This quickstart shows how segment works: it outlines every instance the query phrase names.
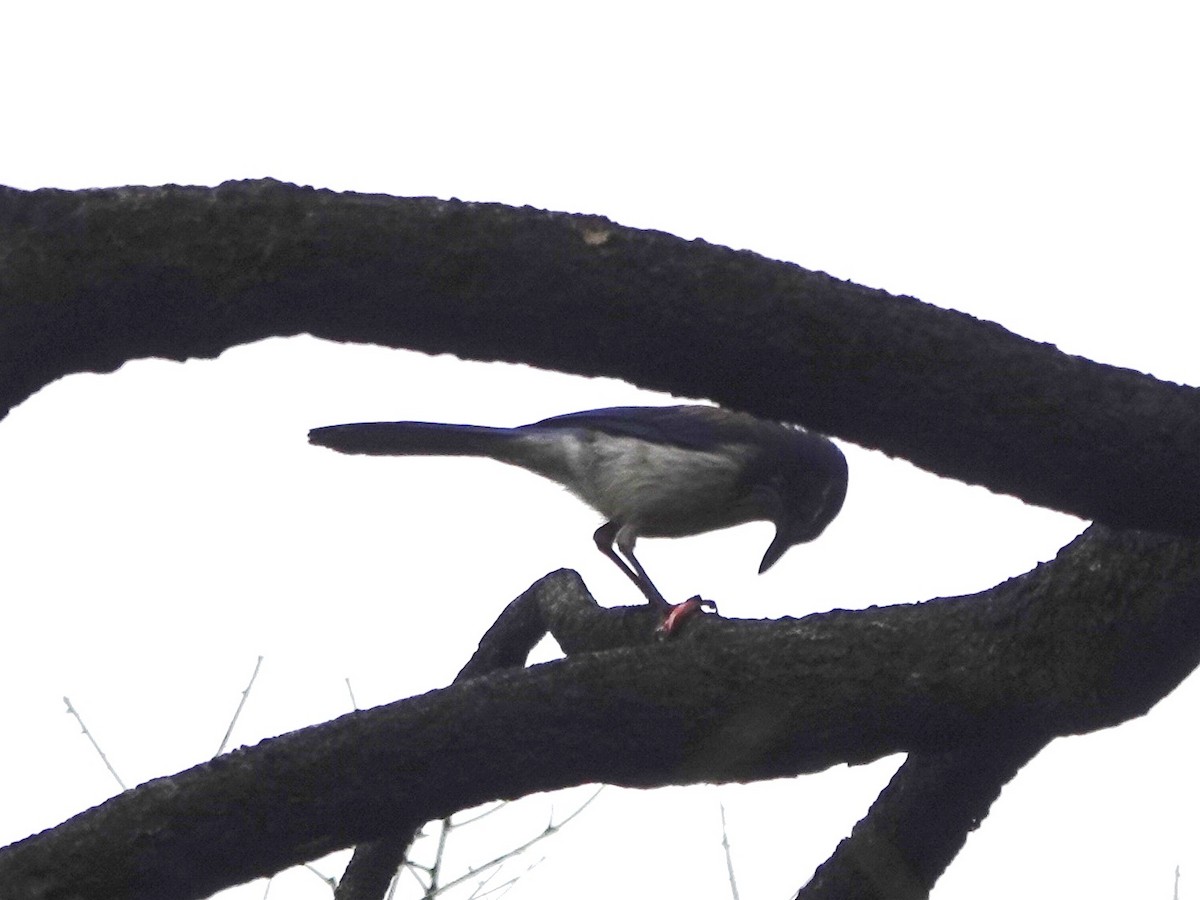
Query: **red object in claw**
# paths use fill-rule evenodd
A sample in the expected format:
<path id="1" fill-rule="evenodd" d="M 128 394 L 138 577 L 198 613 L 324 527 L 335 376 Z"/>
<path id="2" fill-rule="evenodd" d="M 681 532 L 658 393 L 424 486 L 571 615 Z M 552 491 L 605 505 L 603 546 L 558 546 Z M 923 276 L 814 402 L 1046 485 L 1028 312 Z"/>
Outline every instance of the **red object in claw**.
<path id="1" fill-rule="evenodd" d="M 670 638 L 682 625 L 688 619 L 702 610 L 706 602 L 698 596 L 672 606 L 657 631 L 664 637 Z"/>

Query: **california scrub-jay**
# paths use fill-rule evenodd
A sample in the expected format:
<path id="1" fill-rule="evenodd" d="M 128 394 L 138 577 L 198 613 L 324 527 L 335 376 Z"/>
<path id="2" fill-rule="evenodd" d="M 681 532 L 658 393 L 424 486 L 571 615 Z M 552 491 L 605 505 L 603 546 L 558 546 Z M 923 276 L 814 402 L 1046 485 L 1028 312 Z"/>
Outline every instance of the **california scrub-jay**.
<path id="1" fill-rule="evenodd" d="M 683 615 L 705 602 L 696 597 L 676 608 L 665 600 L 633 553 L 638 537 L 683 537 L 759 520 L 774 522 L 777 531 L 759 566 L 760 574 L 772 566 L 790 546 L 815 539 L 841 510 L 849 474 L 843 454 L 829 439 L 803 429 L 707 405 L 668 407 L 619 407 L 568 414 L 514 428 L 411 422 L 358 423 L 315 428 L 309 434 L 309 442 L 347 453 L 383 455 L 480 455 L 527 469 L 561 484 L 607 518 L 593 536 L 597 545 L 638 587 L 648 600 L 668 615 L 663 628 L 670 633 Z"/>

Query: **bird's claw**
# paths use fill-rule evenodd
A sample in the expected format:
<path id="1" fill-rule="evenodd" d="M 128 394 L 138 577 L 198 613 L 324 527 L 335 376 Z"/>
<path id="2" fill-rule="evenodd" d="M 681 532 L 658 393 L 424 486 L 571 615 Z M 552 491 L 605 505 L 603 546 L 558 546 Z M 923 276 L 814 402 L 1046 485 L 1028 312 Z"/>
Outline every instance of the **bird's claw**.
<path id="1" fill-rule="evenodd" d="M 671 605 L 667 614 L 656 630 L 656 634 L 665 639 L 673 636 L 682 626 L 685 621 L 700 612 L 706 612 L 717 613 L 717 606 L 714 601 L 701 598 L 698 594 L 681 603 Z"/>

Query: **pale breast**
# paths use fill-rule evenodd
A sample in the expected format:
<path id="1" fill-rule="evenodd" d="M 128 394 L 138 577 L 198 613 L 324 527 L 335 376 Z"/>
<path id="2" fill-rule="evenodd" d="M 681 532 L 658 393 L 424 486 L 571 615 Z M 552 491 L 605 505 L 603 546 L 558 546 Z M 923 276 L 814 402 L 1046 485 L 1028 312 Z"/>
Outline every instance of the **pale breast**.
<path id="1" fill-rule="evenodd" d="M 633 526 L 638 533 L 650 537 L 666 537 L 693 534 L 734 525 L 756 517 L 737 496 L 742 468 L 740 453 L 696 451 L 624 437 L 597 435 L 589 441 L 581 441 L 575 456 L 575 493 L 609 519 Z"/>

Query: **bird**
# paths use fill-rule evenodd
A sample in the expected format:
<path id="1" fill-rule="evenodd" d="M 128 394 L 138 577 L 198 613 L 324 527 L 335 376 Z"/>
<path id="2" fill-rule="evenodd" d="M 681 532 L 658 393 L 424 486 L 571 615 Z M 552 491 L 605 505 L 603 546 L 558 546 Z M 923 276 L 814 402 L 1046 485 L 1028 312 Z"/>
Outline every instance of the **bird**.
<path id="1" fill-rule="evenodd" d="M 559 483 L 606 519 L 593 536 L 596 545 L 664 616 L 658 630 L 670 635 L 698 608 L 716 608 L 698 596 L 673 605 L 659 591 L 634 553 L 637 539 L 685 537 L 754 521 L 771 521 L 777 530 L 759 565 L 760 574 L 771 568 L 790 547 L 816 539 L 842 509 L 848 482 L 848 467 L 842 451 L 827 437 L 806 429 L 715 406 L 684 405 L 655 407 L 628 406 L 569 413 L 513 428 L 411 421 L 354 423 L 312 428 L 309 442 L 347 454 L 462 456 L 486 457 L 525 469 Z"/>

